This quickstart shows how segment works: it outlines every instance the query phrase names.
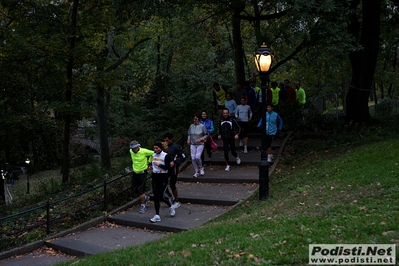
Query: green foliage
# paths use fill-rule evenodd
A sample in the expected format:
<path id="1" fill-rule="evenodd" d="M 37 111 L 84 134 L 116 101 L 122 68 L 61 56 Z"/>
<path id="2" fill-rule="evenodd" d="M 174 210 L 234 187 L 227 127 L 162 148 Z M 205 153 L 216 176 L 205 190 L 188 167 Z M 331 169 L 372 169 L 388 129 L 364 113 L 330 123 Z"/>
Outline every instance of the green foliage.
<path id="1" fill-rule="evenodd" d="M 276 53 L 275 62 L 271 74 L 271 79 L 280 81 L 286 78 L 301 81 L 308 95 L 324 94 L 328 91 L 341 92 L 342 83 L 350 78 L 348 52 L 359 48 L 346 33 L 348 22 L 348 11 L 343 2 L 325 1 L 294 1 L 289 3 L 277 1 L 266 2 L 236 1 L 231 3 L 206 1 L 201 2 L 185 1 L 154 2 L 145 0 L 135 1 L 116 1 L 80 2 L 75 48 L 72 54 L 67 49 L 71 35 L 69 2 L 44 3 L 31 0 L 21 4 L 14 1 L 1 1 L 0 51 L 2 83 L 0 87 L 0 141 L 7 144 L 0 148 L 1 160 L 17 164 L 29 154 L 38 170 L 54 168 L 61 164 L 63 118 L 70 113 L 75 121 L 83 117 L 96 118 L 97 95 L 95 88 L 99 85 L 105 88 L 108 129 L 107 135 L 112 149 L 112 155 L 123 154 L 123 145 L 134 138 L 149 146 L 167 130 L 179 135 L 186 131 L 192 119 L 192 114 L 203 109 L 213 112 L 211 84 L 215 81 L 233 88 L 236 81 L 234 50 L 232 46 L 232 15 L 240 9 L 241 21 L 241 37 L 245 54 L 244 62 L 247 79 L 259 76 L 253 64 L 252 53 L 262 41 L 267 43 Z M 392 64 L 397 41 L 394 27 L 384 22 L 382 30 L 382 58 L 379 63 L 378 82 L 396 82 Z M 73 54 L 72 102 L 65 102 L 66 74 L 67 61 Z M 72 145 L 70 157 L 74 166 L 91 161 L 83 147 Z M 395 23 L 397 16 L 392 5 L 387 5 L 382 15 L 388 22 Z M 260 15 L 268 16 L 284 12 L 283 16 L 259 22 L 245 20 Z M 314 117 L 301 126 L 311 129 L 316 127 L 320 117 Z M 97 138 L 97 129 L 93 128 L 91 137 Z"/>
<path id="2" fill-rule="evenodd" d="M 385 98 L 379 101 L 377 105 L 375 105 L 376 113 L 378 115 L 390 115 L 397 110 L 394 109 L 397 107 L 397 100 L 393 99 L 390 97 L 385 97 Z"/>
<path id="3" fill-rule="evenodd" d="M 326 132 L 313 135 L 309 133 L 294 136 L 288 144 L 285 156 L 292 156 L 292 164 L 288 166 L 279 165 L 272 177 L 271 196 L 267 201 L 259 202 L 256 194 L 226 214 L 198 228 L 181 233 L 169 235 L 162 239 L 141 245 L 68 262 L 60 265 L 89 265 L 134 264 L 145 259 L 147 264 L 177 265 L 213 265 L 216 260 L 221 265 L 308 265 L 309 244 L 321 243 L 328 244 L 346 244 L 350 243 L 377 244 L 396 242 L 399 236 L 399 218 L 398 198 L 399 186 L 397 181 L 399 150 L 395 147 L 399 146 L 399 134 L 396 121 L 395 125 L 386 127 L 385 131 L 391 134 L 381 135 L 365 130 L 360 137 L 359 133 L 335 132 Z M 148 256 L 148 254 L 157 254 L 157 256 Z"/>

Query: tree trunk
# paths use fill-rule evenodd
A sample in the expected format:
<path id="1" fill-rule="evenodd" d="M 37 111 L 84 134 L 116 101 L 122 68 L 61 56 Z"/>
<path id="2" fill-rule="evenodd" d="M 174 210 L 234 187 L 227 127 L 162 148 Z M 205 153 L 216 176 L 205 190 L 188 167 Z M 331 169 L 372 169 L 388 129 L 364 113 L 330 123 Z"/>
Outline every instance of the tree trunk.
<path id="1" fill-rule="evenodd" d="M 240 19 L 235 16 L 240 14 L 240 10 L 237 10 L 233 16 L 232 28 L 233 36 L 233 43 L 234 57 L 235 67 L 236 81 L 239 82 L 243 82 L 246 80 L 245 77 L 244 58 L 244 54 L 242 41 L 241 34 L 241 19 Z"/>
<path id="2" fill-rule="evenodd" d="M 107 120 L 108 108 L 110 100 L 110 96 L 106 92 L 103 86 L 97 85 L 96 89 L 97 93 L 97 112 L 98 128 L 100 145 L 100 149 L 101 163 L 105 168 L 110 169 L 111 167 L 111 163 L 109 151 L 108 133 L 107 126 Z M 107 101 L 104 100 L 107 99 Z"/>
<path id="3" fill-rule="evenodd" d="M 370 115 L 368 105 L 368 101 L 373 80 L 379 49 L 380 23 L 381 0 L 367 1 L 369 0 L 362 0 L 362 20 L 361 28 L 358 22 L 358 18 L 353 15 L 351 23 L 349 27 L 349 32 L 358 40 L 363 49 L 351 52 L 349 56 L 352 68 L 352 77 L 351 84 L 346 99 L 346 122 L 348 123 L 352 122 L 356 124 L 366 123 L 370 121 Z M 353 9 L 354 14 L 357 7 L 356 5 Z"/>
<path id="4" fill-rule="evenodd" d="M 78 10 L 79 0 L 74 0 L 72 5 L 71 24 L 71 29 L 72 33 L 69 42 L 69 54 L 67 68 L 67 81 L 65 95 L 65 99 L 68 106 L 71 106 L 72 99 L 73 75 L 74 52 L 76 36 L 77 12 Z M 70 110 L 67 110 L 65 114 L 64 127 L 63 150 L 62 176 L 62 183 L 64 184 L 69 181 L 70 159 L 69 155 L 70 135 L 71 121 L 71 117 Z"/>

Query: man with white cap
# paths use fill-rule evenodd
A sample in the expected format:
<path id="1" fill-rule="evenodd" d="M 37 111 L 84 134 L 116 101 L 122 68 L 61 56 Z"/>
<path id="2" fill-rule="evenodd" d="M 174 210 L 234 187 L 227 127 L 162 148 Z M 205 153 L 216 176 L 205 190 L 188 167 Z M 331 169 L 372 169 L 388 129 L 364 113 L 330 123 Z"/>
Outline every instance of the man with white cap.
<path id="1" fill-rule="evenodd" d="M 130 144 L 130 153 L 132 161 L 133 174 L 132 181 L 132 186 L 135 191 L 140 194 L 141 205 L 140 208 L 139 213 L 142 214 L 146 212 L 146 206 L 150 198 L 149 196 L 145 195 L 146 187 L 147 170 L 152 161 L 152 156 L 154 151 L 139 147 L 142 146 L 136 141 L 132 141 Z"/>

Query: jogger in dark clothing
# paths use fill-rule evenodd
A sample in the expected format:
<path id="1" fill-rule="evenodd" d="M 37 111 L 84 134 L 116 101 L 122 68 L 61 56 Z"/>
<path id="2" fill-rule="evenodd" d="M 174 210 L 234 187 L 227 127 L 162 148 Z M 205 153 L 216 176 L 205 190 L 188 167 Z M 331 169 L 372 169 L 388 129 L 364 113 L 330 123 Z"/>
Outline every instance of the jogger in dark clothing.
<path id="1" fill-rule="evenodd" d="M 239 137 L 240 131 L 240 127 L 236 120 L 229 116 L 229 111 L 226 107 L 224 110 L 223 108 L 222 118 L 219 123 L 219 130 L 218 139 L 222 139 L 223 145 L 224 157 L 226 164 L 225 172 L 230 170 L 229 159 L 229 145 L 231 150 L 232 155 L 236 158 L 236 163 L 239 164 L 242 162 L 238 155 L 235 146 L 235 142 Z"/>
<path id="2" fill-rule="evenodd" d="M 167 204 L 170 209 L 170 215 L 173 217 L 175 214 L 175 209 L 167 199 L 166 200 L 165 194 L 167 189 L 168 183 L 170 164 L 171 160 L 169 155 L 166 152 L 162 151 L 162 143 L 157 141 L 154 145 L 154 152 L 152 160 L 152 186 L 154 197 L 154 204 L 156 213 L 154 217 L 149 220 L 153 223 L 162 221 L 159 215 L 160 203 L 161 200 Z"/>
<path id="3" fill-rule="evenodd" d="M 180 204 L 178 198 L 178 191 L 176 186 L 177 180 L 177 176 L 179 172 L 179 165 L 185 160 L 185 156 L 181 149 L 177 144 L 173 142 L 173 134 L 169 132 L 166 132 L 163 137 L 164 137 L 164 141 L 167 142 L 168 146 L 167 152 L 171 157 L 172 160 L 170 164 L 171 167 L 170 172 L 170 183 L 169 185 L 172 191 L 173 196 L 169 195 L 172 196 L 173 205 L 175 209 L 179 208 Z"/>

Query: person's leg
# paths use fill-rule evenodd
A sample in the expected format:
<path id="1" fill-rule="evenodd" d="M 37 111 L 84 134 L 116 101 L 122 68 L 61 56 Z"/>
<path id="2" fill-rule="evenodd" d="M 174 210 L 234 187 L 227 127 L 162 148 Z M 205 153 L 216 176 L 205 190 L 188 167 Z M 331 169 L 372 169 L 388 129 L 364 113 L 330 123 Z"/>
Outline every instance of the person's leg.
<path id="1" fill-rule="evenodd" d="M 154 200 L 155 214 L 153 218 L 149 218 L 152 223 L 160 222 L 161 220 L 160 215 L 159 217 L 160 202 L 160 198 L 163 193 L 163 192 L 160 188 L 161 180 L 159 175 L 153 173 L 152 176 L 152 187 L 154 196 Z"/>
<path id="2" fill-rule="evenodd" d="M 134 173 L 135 182 L 134 182 L 137 187 L 137 190 L 140 194 L 140 202 L 141 204 L 139 212 L 141 213 L 141 214 L 146 212 L 146 205 L 148 202 L 150 197 L 146 195 L 145 196 L 146 187 L 146 183 L 147 173 L 145 170 L 143 173 L 139 174 Z"/>
<path id="3" fill-rule="evenodd" d="M 275 135 L 267 135 L 267 139 L 266 143 L 268 156 L 268 162 L 272 162 L 274 158 L 272 154 L 272 143 L 274 136 Z"/>
<path id="4" fill-rule="evenodd" d="M 244 146 L 247 147 L 248 145 L 248 137 L 247 136 L 243 138 Z"/>
<path id="5" fill-rule="evenodd" d="M 177 174 L 173 173 L 170 177 L 170 179 L 169 184 L 173 194 L 174 198 L 174 202 L 179 202 L 178 197 L 178 191 L 176 186 L 177 180 Z"/>
<path id="6" fill-rule="evenodd" d="M 266 141 L 267 151 L 268 154 L 272 154 L 272 143 L 274 136 L 272 135 L 267 135 Z"/>
<path id="7" fill-rule="evenodd" d="M 145 195 L 146 187 L 146 182 L 147 172 L 145 172 L 141 174 L 138 174 L 138 189 L 141 195 L 140 196 L 141 204 L 146 204 L 148 200 L 148 196 Z"/>
<path id="8" fill-rule="evenodd" d="M 158 176 L 155 176 L 157 175 L 153 173 L 152 182 L 152 186 L 154 197 L 154 203 L 155 211 L 156 215 L 159 215 L 160 203 L 160 196 L 162 193 L 162 189 L 160 192 L 160 181 Z"/>
<path id="9" fill-rule="evenodd" d="M 243 139 L 245 136 L 245 123 L 241 121 L 237 121 L 239 126 L 240 126 L 241 131 L 240 129 L 239 140 L 238 138 L 239 142 L 239 146 L 243 146 Z"/>
<path id="10" fill-rule="evenodd" d="M 197 163 L 196 157 L 197 149 L 197 145 L 190 145 L 190 149 L 191 159 L 195 174 L 196 172 L 197 174 L 199 170 L 198 167 L 199 167 Z"/>
<path id="11" fill-rule="evenodd" d="M 168 185 L 168 178 L 162 177 L 161 181 L 159 185 L 159 188 L 161 192 L 160 195 L 160 199 L 168 205 L 168 207 L 170 207 L 172 206 L 166 194 L 166 192 Z"/>
<path id="12" fill-rule="evenodd" d="M 201 155 L 204 149 L 204 145 L 197 145 L 196 152 L 196 156 L 195 156 L 198 167 L 201 173 L 202 176 L 203 174 L 203 164 L 201 159 Z"/>
<path id="13" fill-rule="evenodd" d="M 165 191 L 167 190 L 168 186 L 168 177 L 167 175 L 163 175 L 162 178 L 161 187 L 159 188 L 163 189 L 164 193 L 161 195 L 163 196 L 162 199 L 168 206 L 170 211 L 170 216 L 175 216 L 175 208 L 174 206 L 165 195 Z"/>
<path id="14" fill-rule="evenodd" d="M 230 140 L 229 141 L 230 149 L 233 156 L 236 157 L 238 156 L 235 145 L 235 141 L 236 140 L 232 139 Z"/>
<path id="15" fill-rule="evenodd" d="M 208 137 L 206 142 L 204 143 L 207 154 L 210 159 L 212 156 L 212 152 L 211 141 L 210 137 Z M 203 158 L 204 157 L 201 157 L 202 161 L 204 161 Z M 205 152 L 201 153 L 204 154 L 204 153 Z"/>
<path id="16" fill-rule="evenodd" d="M 229 157 L 228 152 L 229 144 L 228 140 L 223 139 L 222 142 L 224 155 L 224 159 L 227 167 L 228 164 L 229 166 Z"/>
<path id="17" fill-rule="evenodd" d="M 244 153 L 247 153 L 248 152 L 247 148 L 248 144 L 248 137 L 249 123 L 247 122 L 242 122 L 242 129 L 241 127 L 242 132 L 242 136 L 244 144 Z"/>

